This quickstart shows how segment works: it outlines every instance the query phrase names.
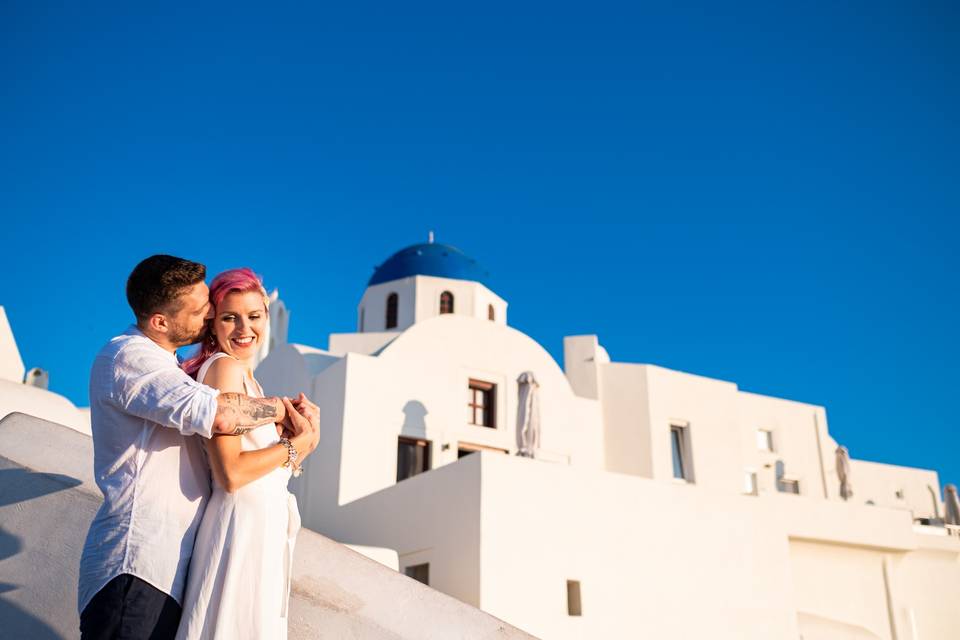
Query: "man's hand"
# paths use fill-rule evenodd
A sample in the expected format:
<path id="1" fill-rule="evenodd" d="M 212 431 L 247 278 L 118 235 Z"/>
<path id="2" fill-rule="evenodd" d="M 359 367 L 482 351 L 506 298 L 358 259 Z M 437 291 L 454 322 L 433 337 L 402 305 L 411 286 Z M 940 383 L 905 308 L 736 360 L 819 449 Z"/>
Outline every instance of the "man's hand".
<path id="1" fill-rule="evenodd" d="M 319 409 L 302 394 L 294 402 L 287 398 L 283 399 L 286 411 L 286 415 L 283 424 L 284 430 L 292 434 L 289 438 L 303 458 L 315 449 L 319 441 Z"/>
<path id="2" fill-rule="evenodd" d="M 319 407 L 311 401 L 301 392 L 298 397 L 292 401 L 292 404 L 298 412 L 309 420 L 313 425 L 315 429 L 319 430 Z"/>

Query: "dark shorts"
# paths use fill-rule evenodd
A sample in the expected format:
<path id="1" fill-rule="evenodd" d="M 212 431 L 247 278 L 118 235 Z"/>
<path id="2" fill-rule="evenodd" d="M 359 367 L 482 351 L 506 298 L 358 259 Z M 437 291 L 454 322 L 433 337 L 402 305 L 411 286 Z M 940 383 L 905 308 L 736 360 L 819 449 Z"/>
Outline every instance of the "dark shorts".
<path id="1" fill-rule="evenodd" d="M 181 608 L 172 597 L 133 575 L 123 574 L 114 578 L 95 595 L 80 615 L 80 628 L 82 640 L 162 640 L 175 638 L 181 614 Z"/>

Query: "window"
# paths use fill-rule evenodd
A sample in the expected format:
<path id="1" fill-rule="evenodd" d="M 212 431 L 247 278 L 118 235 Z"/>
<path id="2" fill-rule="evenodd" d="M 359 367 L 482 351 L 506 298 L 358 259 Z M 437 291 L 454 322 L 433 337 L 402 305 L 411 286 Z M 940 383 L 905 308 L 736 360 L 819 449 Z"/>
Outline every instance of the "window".
<path id="1" fill-rule="evenodd" d="M 397 470 L 397 482 L 430 470 L 430 442 L 426 440 L 400 437 L 398 443 Z"/>
<path id="2" fill-rule="evenodd" d="M 425 563 L 421 564 L 406 567 L 404 570 L 405 575 L 426 585 L 429 585 L 429 563 Z"/>
<path id="3" fill-rule="evenodd" d="M 488 304 L 488 320 L 493 321 L 495 321 L 495 310 L 492 304 Z"/>
<path id="4" fill-rule="evenodd" d="M 452 293 L 448 291 L 444 291 L 440 297 L 440 314 L 450 314 L 454 313 L 454 297 Z"/>
<path id="5" fill-rule="evenodd" d="M 744 473 L 744 482 L 743 493 L 749 495 L 758 495 L 758 487 L 757 472 L 750 470 L 746 470 Z"/>
<path id="6" fill-rule="evenodd" d="M 673 468 L 673 474 L 675 478 L 687 481 L 692 481 L 690 465 L 688 430 L 685 426 L 671 425 L 671 441 Z"/>
<path id="7" fill-rule="evenodd" d="M 773 439 L 773 435 L 772 431 L 764 429 L 758 429 L 756 433 L 757 443 L 758 450 L 772 452 L 774 451 Z"/>
<path id="8" fill-rule="evenodd" d="M 398 294 L 394 293 L 388 295 L 386 303 L 386 318 L 385 325 L 386 329 L 389 329 L 397 327 L 398 309 Z"/>
<path id="9" fill-rule="evenodd" d="M 468 386 L 468 422 L 472 425 L 495 428 L 495 397 L 496 385 L 482 381 L 470 379 Z"/>
<path id="10" fill-rule="evenodd" d="M 795 479 L 780 478 L 778 481 L 778 492 L 787 493 L 799 495 L 800 493 L 799 481 Z"/>
<path id="11" fill-rule="evenodd" d="M 567 595 L 568 615 L 573 616 L 582 616 L 581 595 L 580 582 L 575 580 L 567 580 Z"/>
<path id="12" fill-rule="evenodd" d="M 479 451 L 487 451 L 496 452 L 504 454 L 508 454 L 508 450 L 488 446 L 469 443 L 458 443 L 458 459 Z"/>

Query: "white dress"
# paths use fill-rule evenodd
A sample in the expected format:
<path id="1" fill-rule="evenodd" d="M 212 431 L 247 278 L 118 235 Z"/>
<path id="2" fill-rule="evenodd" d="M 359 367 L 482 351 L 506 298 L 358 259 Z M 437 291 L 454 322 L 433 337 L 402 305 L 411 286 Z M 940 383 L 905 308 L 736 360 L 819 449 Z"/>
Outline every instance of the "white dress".
<path id="1" fill-rule="evenodd" d="M 295 539 L 300 526 L 300 518 L 295 497 L 286 489 L 291 470 L 280 467 L 229 494 L 214 481 L 213 489 L 195 540 L 177 639 L 246 640 L 286 639 L 292 558 Z M 257 450 L 276 444 L 279 439 L 274 424 L 266 424 L 240 436 L 242 451 Z M 196 379 L 202 382 L 211 364 L 219 357 L 232 357 L 222 352 L 209 357 L 199 371 Z M 257 385 L 248 383 L 245 376 L 244 387 L 248 396 L 263 397 Z"/>

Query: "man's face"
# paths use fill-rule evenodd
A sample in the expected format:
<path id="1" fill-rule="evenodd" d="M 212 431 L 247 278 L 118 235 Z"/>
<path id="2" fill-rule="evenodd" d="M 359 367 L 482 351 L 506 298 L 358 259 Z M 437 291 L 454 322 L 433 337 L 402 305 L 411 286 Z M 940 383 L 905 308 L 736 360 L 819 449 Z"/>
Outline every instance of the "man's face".
<path id="1" fill-rule="evenodd" d="M 179 306 L 176 311 L 166 316 L 169 326 L 167 338 L 174 346 L 179 347 L 194 344 L 201 341 L 204 334 L 205 322 L 209 315 L 211 308 L 209 301 L 209 289 L 205 283 L 199 282 L 180 295 L 175 304 Z"/>

